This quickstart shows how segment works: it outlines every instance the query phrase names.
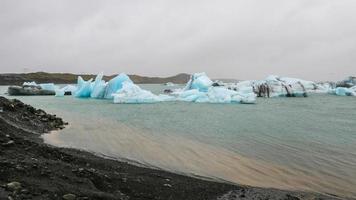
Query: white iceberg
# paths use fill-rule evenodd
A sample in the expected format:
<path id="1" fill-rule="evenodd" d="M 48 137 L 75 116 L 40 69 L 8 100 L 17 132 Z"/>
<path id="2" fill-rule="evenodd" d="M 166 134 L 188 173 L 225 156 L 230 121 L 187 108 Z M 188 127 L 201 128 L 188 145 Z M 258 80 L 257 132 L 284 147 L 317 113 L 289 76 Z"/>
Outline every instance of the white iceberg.
<path id="1" fill-rule="evenodd" d="M 203 72 L 201 73 L 196 73 L 192 75 L 190 79 L 186 85 L 185 90 L 197 89 L 198 90 L 202 92 L 207 92 L 210 87 L 211 87 L 213 83 L 207 75 Z"/>
<path id="2" fill-rule="evenodd" d="M 68 85 L 62 88 L 58 89 L 55 90 L 55 96 L 58 97 L 62 97 L 67 93 L 71 93 L 69 94 L 73 95 L 77 89 L 77 87 L 72 85 Z"/>
<path id="3" fill-rule="evenodd" d="M 51 91 L 56 91 L 54 90 L 58 89 L 58 85 L 57 87 L 54 83 L 43 83 L 41 84 L 37 84 L 42 88 L 40 89 Z"/>
<path id="4" fill-rule="evenodd" d="M 142 89 L 137 85 L 136 85 L 131 81 L 124 81 L 121 88 L 116 93 L 112 94 L 112 95 L 114 99 L 114 103 L 136 104 L 147 103 L 152 103 L 164 101 L 169 101 L 173 100 L 171 96 L 167 95 L 160 95 L 158 96 L 147 90 Z"/>
<path id="5" fill-rule="evenodd" d="M 129 82 L 133 83 L 129 77 L 126 74 L 122 73 L 121 73 L 114 78 L 110 80 L 107 84 L 105 91 L 104 98 L 108 99 L 112 99 L 113 98 L 112 94 L 116 92 L 123 87 L 123 82 Z"/>
<path id="6" fill-rule="evenodd" d="M 34 81 L 30 82 L 25 82 L 24 81 L 23 86 L 38 86 L 38 84 Z"/>
<path id="7" fill-rule="evenodd" d="M 247 82 L 243 84 L 243 87 L 239 87 L 239 91 L 235 91 L 222 86 L 213 86 L 213 82 L 207 76 L 205 73 L 197 73 L 192 75 L 186 86 L 183 90 L 177 90 L 171 94 L 177 95 L 177 100 L 182 101 L 194 102 L 201 103 L 254 103 L 256 99 L 256 96 L 253 91 L 251 84 Z"/>
<path id="8" fill-rule="evenodd" d="M 38 84 L 34 81 L 30 82 L 25 82 L 24 81 L 23 86 L 25 86 L 40 87 L 41 89 L 51 91 L 56 91 L 54 90 L 58 89 L 58 85 L 57 87 L 54 83 L 44 83 Z"/>

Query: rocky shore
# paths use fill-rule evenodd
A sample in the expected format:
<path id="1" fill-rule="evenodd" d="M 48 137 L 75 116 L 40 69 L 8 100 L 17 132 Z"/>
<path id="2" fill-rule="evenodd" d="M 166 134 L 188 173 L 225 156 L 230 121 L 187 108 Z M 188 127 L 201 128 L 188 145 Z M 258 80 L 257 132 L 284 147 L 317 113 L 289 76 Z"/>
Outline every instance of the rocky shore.
<path id="1" fill-rule="evenodd" d="M 72 149 L 54 147 L 43 143 L 40 135 L 52 130 L 63 129 L 67 123 L 61 119 L 42 110 L 36 109 L 17 100 L 9 100 L 0 96 L 0 199 L 64 199 L 68 200 L 101 199 L 139 199 L 184 200 L 216 199 L 221 200 L 250 199 L 284 199 L 288 200 L 309 199 L 341 199 L 334 196 L 327 196 L 311 193 L 286 191 L 251 187 L 210 181 L 176 174 L 160 170 L 136 166 L 128 163 L 105 159 L 83 151 Z"/>

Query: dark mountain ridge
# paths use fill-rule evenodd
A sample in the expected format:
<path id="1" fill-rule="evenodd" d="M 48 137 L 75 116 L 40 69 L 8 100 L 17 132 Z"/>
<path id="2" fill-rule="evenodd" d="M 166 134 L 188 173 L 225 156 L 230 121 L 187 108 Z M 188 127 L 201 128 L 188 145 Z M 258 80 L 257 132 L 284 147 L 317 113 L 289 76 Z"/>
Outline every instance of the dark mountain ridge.
<path id="1" fill-rule="evenodd" d="M 35 73 L 8 73 L 0 74 L 0 85 L 22 85 L 23 82 L 27 82 L 34 81 L 38 83 L 45 83 L 66 84 L 71 84 L 76 83 L 78 76 L 82 76 L 86 81 L 91 78 L 95 78 L 96 75 L 90 74 L 83 74 L 61 73 L 33 72 Z M 129 75 L 132 81 L 137 84 L 160 84 L 170 82 L 178 84 L 184 84 L 189 80 L 190 76 L 189 74 L 181 73 L 174 76 L 166 77 L 149 77 L 137 75 Z M 108 81 L 118 74 L 108 76 L 104 76 L 104 80 Z"/>

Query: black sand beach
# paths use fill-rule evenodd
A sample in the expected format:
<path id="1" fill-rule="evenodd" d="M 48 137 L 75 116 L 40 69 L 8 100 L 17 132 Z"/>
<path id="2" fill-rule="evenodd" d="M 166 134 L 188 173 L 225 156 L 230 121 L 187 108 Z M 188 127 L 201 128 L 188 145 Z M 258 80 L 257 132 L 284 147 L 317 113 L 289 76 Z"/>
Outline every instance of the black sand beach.
<path id="1" fill-rule="evenodd" d="M 342 199 L 335 197 L 303 192 L 295 192 L 251 187 L 211 181 L 176 174 L 165 171 L 137 166 L 128 163 L 111 160 L 96 156 L 90 153 L 74 149 L 54 147 L 43 143 L 39 135 L 53 130 L 65 128 L 66 123 L 54 115 L 48 114 L 41 110 L 36 109 L 17 100 L 9 100 L 0 96 L 0 199 L 133 199 L 190 200 L 211 199 L 228 200 L 241 199 L 284 199 L 288 200 L 309 199 Z"/>

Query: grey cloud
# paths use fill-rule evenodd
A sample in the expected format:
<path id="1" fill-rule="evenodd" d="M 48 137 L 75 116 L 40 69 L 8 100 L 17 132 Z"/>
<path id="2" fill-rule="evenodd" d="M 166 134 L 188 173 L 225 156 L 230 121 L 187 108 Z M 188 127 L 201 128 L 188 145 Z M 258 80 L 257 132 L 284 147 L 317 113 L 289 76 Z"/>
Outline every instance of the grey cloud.
<path id="1" fill-rule="evenodd" d="M 251 79 L 263 78 L 269 74 L 279 74 L 317 80 L 340 79 L 348 75 L 356 75 L 356 13 L 356 0 L 296 0 L 292 1 L 278 0 L 226 0 L 220 1 L 208 0 L 184 1 L 180 0 L 170 1 L 119 0 L 115 1 L 64 0 L 60 1 L 48 0 L 1 0 L 0 5 L 0 72 L 22 72 L 26 68 L 31 71 L 41 71 L 95 73 L 102 71 L 107 74 L 123 72 L 157 76 L 165 76 L 183 72 L 205 71 L 212 77 Z"/>

